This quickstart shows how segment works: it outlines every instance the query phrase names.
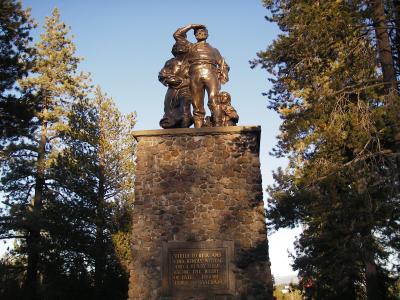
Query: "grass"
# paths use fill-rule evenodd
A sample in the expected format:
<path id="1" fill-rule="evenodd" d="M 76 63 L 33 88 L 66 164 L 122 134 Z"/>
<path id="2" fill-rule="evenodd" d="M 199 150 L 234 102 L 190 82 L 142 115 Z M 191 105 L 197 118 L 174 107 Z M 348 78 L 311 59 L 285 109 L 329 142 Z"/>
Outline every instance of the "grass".
<path id="1" fill-rule="evenodd" d="M 301 300 L 302 298 L 300 291 L 296 289 L 292 286 L 290 291 L 287 293 L 282 293 L 282 289 L 283 291 L 285 288 L 285 286 L 289 286 L 286 284 L 281 284 L 283 285 L 279 285 L 275 286 L 274 295 L 276 299 L 277 300 Z"/>

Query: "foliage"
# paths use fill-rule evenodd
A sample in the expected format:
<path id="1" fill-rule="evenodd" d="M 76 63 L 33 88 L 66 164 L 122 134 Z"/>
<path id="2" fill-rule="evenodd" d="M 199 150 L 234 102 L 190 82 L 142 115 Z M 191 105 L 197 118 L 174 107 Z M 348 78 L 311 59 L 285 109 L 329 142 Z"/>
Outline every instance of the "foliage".
<path id="1" fill-rule="evenodd" d="M 58 157 L 55 170 L 55 177 L 61 188 L 61 193 L 57 201 L 64 213 L 65 223 L 70 225 L 62 227 L 72 233 L 69 238 L 65 239 L 64 232 L 60 231 L 59 240 L 64 240 L 63 249 L 76 245 L 75 249 L 67 249 L 71 251 L 80 251 L 79 255 L 88 263 L 88 268 L 94 270 L 93 278 L 96 289 L 96 299 L 101 298 L 113 299 L 126 298 L 126 295 L 118 295 L 114 293 L 126 293 L 129 258 L 128 252 L 130 239 L 130 213 L 132 209 L 134 196 L 133 185 L 135 141 L 131 132 L 135 122 L 135 114 L 125 116 L 120 113 L 111 99 L 102 93 L 98 86 L 94 100 L 84 99 L 73 105 L 69 118 L 69 130 L 64 134 L 65 150 Z"/>
<path id="2" fill-rule="evenodd" d="M 276 300 L 300 300 L 302 299 L 301 292 L 296 285 L 295 285 L 291 283 L 290 285 L 278 285 L 274 287 L 274 296 Z M 289 286 L 289 289 L 285 288 Z"/>
<path id="3" fill-rule="evenodd" d="M 51 229 L 45 215 L 54 197 L 52 181 L 49 175 L 52 161 L 58 147 L 59 135 L 66 127 L 65 121 L 68 104 L 78 98 L 84 96 L 87 86 L 85 81 L 86 75 L 77 73 L 77 67 L 80 59 L 74 56 L 75 48 L 71 40 L 67 37 L 69 29 L 59 19 L 59 12 L 55 9 L 51 17 L 46 18 L 45 33 L 41 35 L 41 41 L 36 45 L 29 76 L 21 79 L 19 83 L 23 94 L 28 94 L 34 103 L 35 111 L 28 123 L 28 129 L 12 137 L 2 141 L 3 152 L 7 158 L 2 165 L 2 183 L 1 190 L 4 194 L 6 210 L 2 217 L 1 238 L 17 238 L 22 241 L 18 250 L 27 255 L 27 273 L 25 283 L 25 288 L 27 295 L 30 299 L 36 299 L 38 292 L 38 270 L 43 271 L 42 264 L 51 253 L 45 251 L 44 242 L 51 234 Z"/>
<path id="4" fill-rule="evenodd" d="M 272 14 L 267 18 L 278 25 L 283 32 L 266 51 L 260 52 L 252 66 L 259 65 L 274 76 L 270 79 L 274 86 L 268 94 L 270 100 L 269 108 L 276 110 L 282 119 L 278 144 L 273 153 L 276 157 L 288 156 L 289 164 L 286 170 L 279 169 L 274 175 L 276 183 L 268 188 L 270 196 L 268 214 L 271 228 L 293 227 L 300 224 L 305 229 L 296 243 L 294 267 L 305 282 L 312 281 L 315 299 L 354 299 L 370 297 L 372 290 L 379 294 L 379 300 L 390 296 L 378 285 L 390 282 L 389 275 L 384 269 L 399 252 L 399 173 L 397 136 L 398 132 L 399 100 L 397 93 L 388 92 L 381 55 L 377 45 L 382 42 L 376 33 L 376 7 L 369 2 L 361 1 L 312 1 L 268 0 L 263 2 Z"/>
<path id="5" fill-rule="evenodd" d="M 28 45 L 31 22 L 26 11 L 21 10 L 20 4 L 12 1 L 2 1 L 0 5 L 10 8 L 11 17 L 1 11 L 1 21 L 7 17 L 15 21 L 10 27 L 20 31 L 8 38 L 13 51 L 17 51 L 20 43 L 20 52 L 10 53 L 19 64 L 9 69 L 17 71 L 4 86 L 1 96 L 7 100 L 7 110 L 0 110 L 14 123 L 1 123 L 2 138 L 0 144 L 2 152 L 1 169 L 1 190 L 5 207 L 0 213 L 0 239 L 16 239 L 14 248 L 0 263 L 1 270 L 8 270 L 0 276 L 0 298 L 17 299 L 126 299 L 127 285 L 127 267 L 129 263 L 130 215 L 133 203 L 134 157 L 135 144 L 131 131 L 135 123 L 134 113 L 123 117 L 112 101 L 97 88 L 94 99 L 90 99 L 89 75 L 77 71 L 81 59 L 75 55 L 75 47 L 69 35 L 69 29 L 61 20 L 57 9 L 48 17 L 40 41 L 31 52 Z M 19 78 L 19 94 L 25 97 L 20 99 L 6 95 Z M 13 114 L 11 108 L 19 111 L 24 104 L 24 114 Z"/>
<path id="6" fill-rule="evenodd" d="M 29 32 L 35 25 L 30 16 L 29 10 L 23 10 L 20 3 L 13 0 L 5 0 L 0 2 L 0 101 L 0 138 L 13 135 L 22 130 L 26 130 L 27 124 L 33 113 L 33 107 L 28 95 L 22 95 L 16 91 L 16 82 L 24 76 L 29 71 L 32 49 L 29 44 L 30 40 Z M 0 152 L 0 159 L 4 159 L 2 152 Z"/>

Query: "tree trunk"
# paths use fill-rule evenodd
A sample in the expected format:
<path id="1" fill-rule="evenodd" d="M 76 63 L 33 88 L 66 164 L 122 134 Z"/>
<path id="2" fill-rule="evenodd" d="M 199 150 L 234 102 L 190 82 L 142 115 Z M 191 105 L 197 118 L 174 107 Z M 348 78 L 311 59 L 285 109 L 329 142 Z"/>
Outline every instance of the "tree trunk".
<path id="1" fill-rule="evenodd" d="M 384 300 L 380 295 L 378 288 L 378 279 L 377 268 L 375 262 L 375 251 L 373 247 L 372 242 L 374 240 L 372 230 L 374 222 L 373 208 L 371 203 L 372 199 L 369 198 L 368 193 L 368 184 L 366 179 L 361 172 L 357 181 L 357 190 L 359 197 L 363 199 L 365 208 L 364 215 L 363 217 L 366 219 L 366 223 L 360 233 L 362 237 L 363 243 L 362 255 L 364 263 L 366 280 L 367 300 Z"/>
<path id="2" fill-rule="evenodd" d="M 378 52 L 379 59 L 382 69 L 383 78 L 386 90 L 387 90 L 388 94 L 397 89 L 397 82 L 394 68 L 392 51 L 388 31 L 387 32 L 386 18 L 384 8 L 384 0 L 371 0 L 374 25 L 376 35 Z"/>
<path id="3" fill-rule="evenodd" d="M 379 291 L 378 284 L 378 279 L 377 268 L 375 262 L 371 259 L 365 263 L 366 284 L 367 286 L 367 299 L 370 300 L 378 300 L 383 299 Z"/>
<path id="4" fill-rule="evenodd" d="M 347 280 L 346 285 L 343 290 L 342 293 L 343 294 L 337 293 L 341 296 L 337 297 L 342 300 L 352 300 L 357 299 L 356 294 L 356 289 L 355 285 L 356 279 L 353 278 L 356 276 L 350 276 L 345 280 Z"/>
<path id="5" fill-rule="evenodd" d="M 95 259 L 95 299 L 101 300 L 105 298 L 103 287 L 104 287 L 105 258 L 104 239 L 104 204 L 105 200 L 104 179 L 104 168 L 100 162 L 99 186 L 97 203 L 96 222 Z"/>
<path id="6" fill-rule="evenodd" d="M 398 88 L 396 74 L 395 72 L 393 55 L 391 47 L 389 35 L 387 29 L 387 22 L 384 7 L 384 0 L 371 0 L 372 5 L 374 25 L 377 41 L 378 55 L 381 66 L 386 93 L 392 101 L 389 100 L 389 105 L 392 105 L 392 110 L 395 114 L 395 118 L 397 121 L 400 117 L 399 105 L 395 97 L 399 94 L 397 88 Z M 397 122 L 392 126 L 394 145 L 394 151 L 399 154 L 400 151 L 400 129 Z M 394 0 L 393 5 L 399 10 L 399 5 L 398 0 Z M 397 35 L 399 31 L 396 28 Z M 400 46 L 397 44 L 397 50 Z M 397 20 L 396 25 L 400 22 Z M 399 162 L 396 163 L 399 167 Z"/>
<path id="7" fill-rule="evenodd" d="M 397 72 L 400 72 L 400 0 L 393 0 L 394 16 L 395 20 L 394 23 L 396 28 L 395 31 L 395 41 L 397 54 L 397 58 L 395 58 L 395 64 L 397 67 Z"/>
<path id="8" fill-rule="evenodd" d="M 27 243 L 27 272 L 25 285 L 26 287 L 26 299 L 31 300 L 37 300 L 38 298 L 37 292 L 38 280 L 38 269 L 40 250 L 40 217 L 43 199 L 43 193 L 45 182 L 45 150 L 47 135 L 47 122 L 42 120 L 41 130 L 41 134 L 38 149 L 37 165 L 35 183 L 35 191 L 28 219 L 28 236 L 26 241 Z"/>

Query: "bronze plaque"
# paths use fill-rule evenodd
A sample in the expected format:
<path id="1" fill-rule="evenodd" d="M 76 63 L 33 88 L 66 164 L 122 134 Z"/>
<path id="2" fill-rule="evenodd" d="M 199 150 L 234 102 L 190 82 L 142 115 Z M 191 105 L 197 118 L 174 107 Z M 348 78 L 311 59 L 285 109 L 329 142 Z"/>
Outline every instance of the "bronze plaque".
<path id="1" fill-rule="evenodd" d="M 213 294 L 232 294 L 234 291 L 234 276 L 232 270 L 231 262 L 233 259 L 233 241 L 215 241 L 213 242 L 169 242 L 163 244 L 162 269 L 162 275 L 163 291 L 165 295 L 187 295 L 202 294 L 206 295 Z"/>

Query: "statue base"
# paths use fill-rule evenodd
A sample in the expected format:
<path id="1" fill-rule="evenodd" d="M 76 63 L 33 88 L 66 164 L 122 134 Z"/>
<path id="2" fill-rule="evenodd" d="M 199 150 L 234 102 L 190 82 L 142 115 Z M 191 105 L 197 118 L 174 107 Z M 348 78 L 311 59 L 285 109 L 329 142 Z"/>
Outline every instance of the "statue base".
<path id="1" fill-rule="evenodd" d="M 129 300 L 171 299 L 272 299 L 272 278 L 270 270 L 259 157 L 260 127 L 232 126 L 194 129 L 189 128 L 141 131 L 133 132 L 138 142 L 135 192 L 136 196 L 133 214 L 132 243 L 132 261 L 130 269 Z"/>

